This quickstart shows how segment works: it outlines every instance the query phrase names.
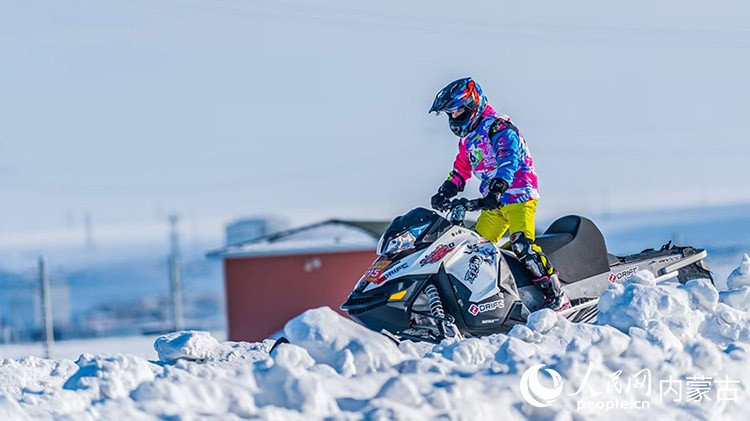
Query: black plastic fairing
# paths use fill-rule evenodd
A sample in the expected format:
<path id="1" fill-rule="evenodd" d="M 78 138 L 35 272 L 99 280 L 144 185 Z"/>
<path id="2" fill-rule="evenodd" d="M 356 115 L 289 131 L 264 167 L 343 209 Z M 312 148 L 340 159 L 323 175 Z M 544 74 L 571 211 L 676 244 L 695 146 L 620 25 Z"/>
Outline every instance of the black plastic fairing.
<path id="1" fill-rule="evenodd" d="M 352 318 L 376 332 L 384 329 L 395 334 L 410 328 L 411 314 L 405 310 L 411 307 L 427 281 L 433 275 L 415 275 L 413 276 L 406 276 L 390 281 L 384 285 L 366 292 L 352 292 L 341 306 Z M 403 299 L 398 301 L 389 301 L 390 295 L 406 289 L 407 293 Z"/>
<path id="2" fill-rule="evenodd" d="M 384 246 L 392 239 L 410 229 L 429 223 L 430 225 L 422 234 L 417 237 L 414 247 L 397 253 L 389 254 L 388 257 L 394 261 L 400 260 L 407 256 L 412 254 L 427 247 L 433 243 L 453 226 L 450 222 L 435 212 L 424 208 L 415 208 L 409 212 L 394 219 L 383 235 L 381 244 Z"/>
<path id="3" fill-rule="evenodd" d="M 436 277 L 436 285 L 443 301 L 443 305 L 447 312 L 454 316 L 456 323 L 460 330 L 475 335 L 484 335 L 499 332 L 517 302 L 521 303 L 514 296 L 501 292 L 479 302 L 475 303 L 470 301 L 471 291 L 459 280 L 445 271 L 442 265 Z"/>

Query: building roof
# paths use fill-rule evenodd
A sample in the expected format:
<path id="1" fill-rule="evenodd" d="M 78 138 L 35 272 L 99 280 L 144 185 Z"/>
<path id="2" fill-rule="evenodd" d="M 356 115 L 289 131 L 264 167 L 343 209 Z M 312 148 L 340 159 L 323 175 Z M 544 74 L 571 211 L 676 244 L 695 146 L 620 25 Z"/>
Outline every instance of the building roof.
<path id="1" fill-rule="evenodd" d="M 366 250 L 374 250 L 380 237 L 388 226 L 390 222 L 339 220 L 333 219 L 325 221 L 282 231 L 259 238 L 225 247 L 208 253 L 208 257 L 218 257 L 225 258 L 298 254 Z"/>

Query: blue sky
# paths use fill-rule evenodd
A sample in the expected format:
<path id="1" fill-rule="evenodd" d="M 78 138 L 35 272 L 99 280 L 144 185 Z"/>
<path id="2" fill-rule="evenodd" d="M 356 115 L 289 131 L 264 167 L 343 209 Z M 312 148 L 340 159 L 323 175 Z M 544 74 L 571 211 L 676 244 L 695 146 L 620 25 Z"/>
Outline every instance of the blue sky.
<path id="1" fill-rule="evenodd" d="M 450 168 L 457 147 L 444 119 L 426 114 L 436 91 L 455 78 L 472 75 L 481 83 L 493 106 L 512 116 L 525 135 L 537 165 L 543 196 L 539 214 L 546 217 L 569 212 L 589 213 L 750 201 L 747 100 L 750 96 L 750 34 L 746 22 L 749 7 L 739 2 L 556 2 L 549 0 L 526 5 L 518 2 L 393 1 L 362 3 L 339 1 L 160 0 L 2 1 L 0 5 L 0 193 L 3 199 L 0 235 L 76 227 L 87 210 L 97 226 L 154 223 L 175 210 L 195 221 L 211 221 L 212 227 L 239 215 L 279 213 L 301 222 L 330 217 L 389 219 L 417 205 L 425 205 Z"/>

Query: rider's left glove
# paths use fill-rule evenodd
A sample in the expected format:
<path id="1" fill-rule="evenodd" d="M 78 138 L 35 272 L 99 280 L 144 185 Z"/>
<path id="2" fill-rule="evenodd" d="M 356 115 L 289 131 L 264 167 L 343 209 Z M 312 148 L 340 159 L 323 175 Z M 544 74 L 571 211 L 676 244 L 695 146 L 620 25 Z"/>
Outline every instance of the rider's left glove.
<path id="1" fill-rule="evenodd" d="M 499 178 L 495 178 L 490 181 L 488 187 L 489 191 L 494 193 L 503 194 L 509 187 L 508 182 L 503 179 Z"/>

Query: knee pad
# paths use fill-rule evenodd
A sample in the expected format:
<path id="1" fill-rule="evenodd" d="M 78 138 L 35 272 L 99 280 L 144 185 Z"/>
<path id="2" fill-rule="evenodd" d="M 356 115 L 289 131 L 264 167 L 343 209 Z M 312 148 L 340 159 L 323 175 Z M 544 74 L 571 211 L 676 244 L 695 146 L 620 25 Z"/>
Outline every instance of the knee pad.
<path id="1" fill-rule="evenodd" d="M 510 239 L 511 243 L 511 247 L 514 253 L 527 267 L 535 277 L 540 277 L 552 274 L 554 270 L 549 263 L 541 248 L 533 242 L 528 239 L 523 232 L 516 232 L 511 235 Z"/>
<path id="2" fill-rule="evenodd" d="M 511 234 L 510 239 L 511 244 L 511 248 L 518 258 L 522 258 L 526 256 L 535 252 L 533 248 L 531 243 L 523 232 L 516 232 Z"/>

